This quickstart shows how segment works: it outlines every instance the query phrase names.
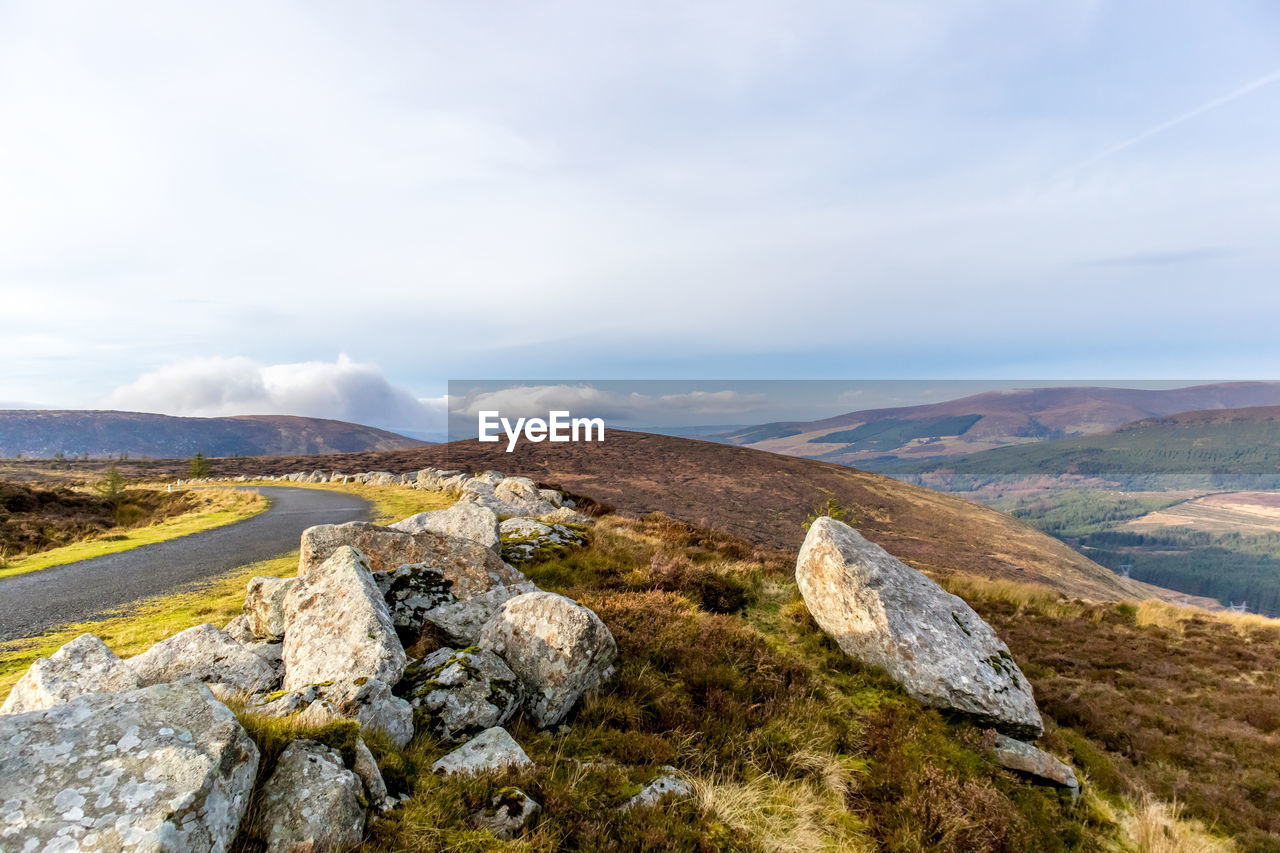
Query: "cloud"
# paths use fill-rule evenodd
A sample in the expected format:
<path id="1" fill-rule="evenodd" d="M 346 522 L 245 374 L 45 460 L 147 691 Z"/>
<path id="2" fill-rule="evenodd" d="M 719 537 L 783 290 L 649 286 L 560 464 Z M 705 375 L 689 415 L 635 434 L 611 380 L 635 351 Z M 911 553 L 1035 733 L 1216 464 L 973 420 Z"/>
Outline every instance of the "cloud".
<path id="1" fill-rule="evenodd" d="M 246 358 L 209 358 L 183 361 L 140 376 L 136 381 L 114 390 L 99 402 L 105 408 L 191 416 L 218 416 L 254 414 L 283 414 L 334 419 L 375 426 L 415 437 L 444 435 L 444 399 L 421 399 L 391 384 L 376 365 L 356 363 L 343 354 L 334 362 L 316 361 L 262 366 Z"/>
<path id="2" fill-rule="evenodd" d="M 682 421 L 692 416 L 720 416 L 744 414 L 759 410 L 768 400 L 765 394 L 747 393 L 726 389 L 715 391 L 697 390 L 679 393 L 651 394 L 603 389 L 587 384 L 551 384 L 518 386 L 491 391 L 472 391 L 451 396 L 449 407 L 450 415 L 473 417 L 481 410 L 498 411 L 505 417 L 545 416 L 551 410 L 568 410 L 575 416 L 600 417 L 626 425 L 667 423 L 666 418 L 673 418 Z"/>

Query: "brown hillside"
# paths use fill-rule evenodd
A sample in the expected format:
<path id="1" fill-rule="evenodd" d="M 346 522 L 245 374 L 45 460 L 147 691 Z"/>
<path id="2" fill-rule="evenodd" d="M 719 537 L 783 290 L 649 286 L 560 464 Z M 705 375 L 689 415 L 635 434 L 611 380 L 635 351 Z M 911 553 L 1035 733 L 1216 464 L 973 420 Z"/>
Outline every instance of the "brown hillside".
<path id="1" fill-rule="evenodd" d="M 497 446 L 470 441 L 388 452 L 305 457 L 212 460 L 214 471 L 220 475 L 288 473 L 301 470 L 410 472 L 429 466 L 477 471 L 487 469 L 526 476 L 610 503 L 627 514 L 662 512 L 686 522 L 714 527 L 761 544 L 795 551 L 804 536 L 803 523 L 812 511 L 832 498 L 852 512 L 856 525 L 877 542 L 916 567 L 942 577 L 956 573 L 1044 584 L 1070 595 L 1105 600 L 1157 597 L 1179 600 L 1180 594 L 1123 580 L 1063 544 L 993 509 L 867 472 L 828 463 L 697 440 L 612 430 L 603 444 L 522 444 L 510 455 Z M 148 465 L 152 474 L 185 475 L 185 461 Z"/>

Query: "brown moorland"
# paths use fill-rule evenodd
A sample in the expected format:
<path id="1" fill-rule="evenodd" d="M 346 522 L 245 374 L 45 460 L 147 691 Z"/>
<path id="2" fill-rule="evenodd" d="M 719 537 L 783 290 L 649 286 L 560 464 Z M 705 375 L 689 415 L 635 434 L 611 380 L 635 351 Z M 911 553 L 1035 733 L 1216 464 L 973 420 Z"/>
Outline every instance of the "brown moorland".
<path id="1" fill-rule="evenodd" d="M 608 503 L 633 517 L 657 511 L 682 521 L 719 529 L 757 544 L 794 551 L 804 537 L 804 521 L 830 500 L 849 511 L 854 522 L 868 537 L 917 568 L 943 578 L 956 574 L 1042 584 L 1069 596 L 1106 600 L 1164 599 L 1217 607 L 1214 602 L 1123 579 L 1062 543 L 988 507 L 882 476 L 840 465 L 699 440 L 610 429 L 604 443 L 521 443 L 509 454 L 499 445 L 465 441 L 388 452 L 209 460 L 215 476 L 282 474 L 304 470 L 412 472 L 429 466 L 474 471 L 495 469 L 510 475 L 521 475 Z M 120 470 L 130 476 L 184 477 L 189 463 L 183 460 L 120 462 Z M 105 463 L 75 462 L 68 474 L 91 478 Z M 41 470 L 38 463 L 10 463 L 5 476 L 15 479 L 13 467 L 24 468 L 30 476 Z"/>

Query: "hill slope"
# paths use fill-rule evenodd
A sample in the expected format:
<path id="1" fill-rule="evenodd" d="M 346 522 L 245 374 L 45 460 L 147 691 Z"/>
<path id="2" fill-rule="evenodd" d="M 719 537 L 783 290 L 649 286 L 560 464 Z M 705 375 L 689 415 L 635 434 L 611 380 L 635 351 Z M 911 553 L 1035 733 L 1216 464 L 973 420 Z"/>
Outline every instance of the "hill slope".
<path id="1" fill-rule="evenodd" d="M 1145 418 L 1195 410 L 1280 405 L 1280 382 L 1240 382 L 1211 384 L 1168 390 L 1148 390 L 1100 387 L 1042 388 L 990 392 L 935 404 L 854 412 L 818 421 L 770 423 L 713 437 L 719 440 L 781 453 L 874 467 L 900 459 L 929 459 L 967 454 L 1004 446 L 1100 433 Z"/>
<path id="2" fill-rule="evenodd" d="M 420 446 L 423 442 L 371 427 L 332 420 L 289 416 L 244 416 L 211 418 L 177 417 L 146 413 L 104 411 L 0 410 L 0 458 L 22 456 L 48 459 L 59 453 L 74 456 L 108 457 L 123 453 L 156 458 L 190 457 L 197 453 L 214 456 L 294 455 L 389 450 Z"/>
<path id="3" fill-rule="evenodd" d="M 867 536 L 916 567 L 942 577 L 956 574 L 1039 583 L 1072 595 L 1107 600 L 1155 597 L 1178 599 L 1178 594 L 1124 580 L 1057 541 L 996 510 L 879 475 L 833 464 L 697 440 L 612 430 L 603 444 L 522 444 L 510 455 L 492 445 L 470 441 L 376 454 L 214 461 L 214 472 L 220 475 L 279 474 L 323 466 L 326 470 L 407 472 L 430 466 L 478 471 L 488 469 L 523 475 L 610 503 L 630 514 L 661 512 L 686 522 L 717 528 L 760 544 L 795 551 L 804 537 L 804 520 L 830 497 L 851 511 L 855 523 Z M 182 474 L 182 465 L 174 462 L 172 474 Z"/>
<path id="4" fill-rule="evenodd" d="M 1099 478 L 1126 486 L 1142 485 L 1144 480 L 1176 478 L 1180 482 L 1198 481 L 1207 486 L 1274 488 L 1280 486 L 1280 406 L 1179 413 L 1171 416 L 1144 419 L 1099 435 L 1077 437 L 1022 446 L 1000 448 L 970 455 L 894 468 L 897 474 L 922 476 L 945 473 L 973 478 L 992 477 L 1004 478 L 1073 475 Z"/>

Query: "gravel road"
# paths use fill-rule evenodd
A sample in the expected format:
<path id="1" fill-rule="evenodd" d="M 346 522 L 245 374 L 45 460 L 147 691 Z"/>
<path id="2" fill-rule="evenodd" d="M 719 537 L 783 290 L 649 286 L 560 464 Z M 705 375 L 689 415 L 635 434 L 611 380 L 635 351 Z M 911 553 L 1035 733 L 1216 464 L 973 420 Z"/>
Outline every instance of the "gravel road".
<path id="1" fill-rule="evenodd" d="M 297 548 L 302 530 L 314 525 L 368 519 L 371 507 L 365 500 L 346 493 L 305 488 L 261 487 L 260 492 L 272 500 L 270 509 L 244 521 L 117 553 L 0 580 L 0 641 L 31 636 L 66 623 L 84 621 L 140 599 L 169 592 L 191 582 L 215 577 L 246 564 L 275 557 Z"/>

